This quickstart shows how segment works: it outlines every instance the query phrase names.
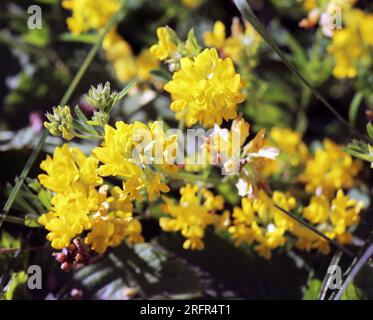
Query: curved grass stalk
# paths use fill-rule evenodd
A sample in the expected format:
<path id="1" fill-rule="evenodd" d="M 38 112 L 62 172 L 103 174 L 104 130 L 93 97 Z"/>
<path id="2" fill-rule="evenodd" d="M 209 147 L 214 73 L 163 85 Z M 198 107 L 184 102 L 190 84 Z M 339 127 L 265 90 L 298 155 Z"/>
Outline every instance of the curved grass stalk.
<path id="1" fill-rule="evenodd" d="M 235 4 L 239 10 L 241 14 L 254 28 L 262 37 L 267 43 L 277 54 L 281 60 L 292 73 L 314 94 L 330 112 L 334 114 L 341 124 L 347 128 L 355 135 L 367 141 L 367 137 L 359 132 L 354 128 L 350 124 L 327 100 L 313 85 L 308 79 L 304 77 L 302 73 L 293 65 L 287 57 L 285 53 L 280 49 L 266 29 L 256 16 L 251 7 L 248 0 L 233 0 Z"/>
<path id="2" fill-rule="evenodd" d="M 349 272 L 347 277 L 342 286 L 342 287 L 333 298 L 335 300 L 340 300 L 344 294 L 355 277 L 361 270 L 366 264 L 372 256 L 373 254 L 373 244 L 370 244 L 370 245 L 363 253 L 360 257 L 360 258 L 354 261 L 349 269 Z"/>
<path id="3" fill-rule="evenodd" d="M 319 293 L 318 299 L 321 300 L 325 300 L 330 284 L 332 280 L 332 279 L 331 275 L 327 272 L 323 280 Z M 328 267 L 328 269 L 332 266 L 339 265 L 342 255 L 342 251 L 337 251 L 335 255 L 333 257 Z"/>
<path id="4" fill-rule="evenodd" d="M 119 21 L 123 19 L 124 15 L 124 10 L 127 0 L 123 0 L 119 12 L 110 19 L 105 27 L 102 32 L 98 40 L 89 52 L 80 68 L 66 91 L 59 104 L 63 106 L 68 102 L 80 81 L 95 57 L 104 39 L 107 34 Z M 3 208 L 2 213 L 0 217 L 0 230 L 14 202 L 21 187 L 28 175 L 33 165 L 41 150 L 44 145 L 49 134 L 48 130 L 44 130 L 42 135 L 36 147 L 33 151 L 24 168 L 21 173 L 17 182 L 13 188 Z"/>
<path id="5" fill-rule="evenodd" d="M 305 221 L 294 214 L 275 204 L 274 203 L 274 207 L 278 209 L 282 212 L 287 215 L 291 218 L 310 230 L 325 240 L 331 245 L 348 255 L 349 257 L 353 258 L 355 257 L 354 253 L 333 239 L 330 238 L 320 231 Z"/>

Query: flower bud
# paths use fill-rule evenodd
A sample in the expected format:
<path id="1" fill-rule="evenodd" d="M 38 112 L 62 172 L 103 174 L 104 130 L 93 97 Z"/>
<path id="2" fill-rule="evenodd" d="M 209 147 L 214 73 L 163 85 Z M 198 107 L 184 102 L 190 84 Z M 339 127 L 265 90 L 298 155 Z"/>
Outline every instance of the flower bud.
<path id="1" fill-rule="evenodd" d="M 58 106 L 53 108 L 53 114 L 47 113 L 46 116 L 49 121 L 44 122 L 44 126 L 48 129 L 51 134 L 55 136 L 62 136 L 66 140 L 71 140 L 75 136 L 73 130 L 73 118 L 71 114 L 70 108 L 67 106 L 62 107 Z"/>
<path id="2" fill-rule="evenodd" d="M 109 119 L 109 114 L 106 113 L 101 111 L 97 111 L 99 112 L 94 112 L 94 113 L 92 117 L 92 121 L 93 121 L 100 125 L 100 126 L 104 126 L 108 123 Z"/>
<path id="3" fill-rule="evenodd" d="M 99 84 L 96 88 L 92 86 L 91 87 L 86 98 L 89 104 L 102 111 L 106 112 L 110 111 L 111 108 L 113 104 L 118 93 L 116 91 L 112 92 L 111 91 L 109 82 L 106 82 L 105 85 Z"/>

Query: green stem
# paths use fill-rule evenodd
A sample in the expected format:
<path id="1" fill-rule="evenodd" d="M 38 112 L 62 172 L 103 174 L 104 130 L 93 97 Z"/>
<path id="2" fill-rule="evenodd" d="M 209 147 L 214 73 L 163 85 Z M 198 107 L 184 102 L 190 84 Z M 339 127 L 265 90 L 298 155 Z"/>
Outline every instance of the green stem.
<path id="1" fill-rule="evenodd" d="M 222 179 L 220 178 L 214 178 L 210 177 L 210 178 L 200 175 L 193 174 L 185 172 L 178 172 L 180 173 L 171 174 L 167 174 L 168 177 L 172 179 L 183 180 L 191 182 L 196 182 L 201 181 L 206 183 L 215 184 L 220 184 L 222 183 Z"/>
<path id="2" fill-rule="evenodd" d="M 90 140 L 102 140 L 103 138 L 103 136 L 93 135 L 83 135 L 78 133 L 74 131 L 74 135 L 79 138 L 81 139 Z"/>
<path id="3" fill-rule="evenodd" d="M 351 149 L 347 150 L 347 154 L 348 153 L 353 156 L 359 159 L 369 162 L 373 162 L 373 156 L 368 155 L 357 152 L 353 150 L 349 150 Z"/>
<path id="4" fill-rule="evenodd" d="M 297 130 L 302 132 L 303 134 L 306 130 L 308 125 L 307 115 L 307 111 L 309 104 L 311 96 L 311 91 L 306 87 L 304 87 L 302 91 L 300 106 L 297 116 L 296 124 L 296 128 Z"/>
<path id="5" fill-rule="evenodd" d="M 99 39 L 91 49 L 88 54 L 79 70 L 70 84 L 66 92 L 60 101 L 59 105 L 64 105 L 68 102 L 80 81 L 85 73 L 92 62 L 100 47 L 106 35 L 123 17 L 123 11 L 124 7 L 127 2 L 126 0 L 123 0 L 120 10 L 111 18 L 103 30 Z M 29 173 L 31 168 L 42 149 L 45 143 L 48 136 L 48 131 L 45 129 L 36 147 L 33 151 L 24 168 L 21 173 L 19 179 L 13 188 L 7 201 L 5 204 L 0 217 L 0 230 L 12 206 L 23 183 L 27 177 Z"/>
<path id="6" fill-rule="evenodd" d="M 14 216 L 8 215 L 4 217 L 2 216 L 4 215 L 0 215 L 0 218 L 4 218 L 4 220 L 10 223 L 16 224 L 20 225 L 25 226 L 25 220 L 22 218 Z"/>

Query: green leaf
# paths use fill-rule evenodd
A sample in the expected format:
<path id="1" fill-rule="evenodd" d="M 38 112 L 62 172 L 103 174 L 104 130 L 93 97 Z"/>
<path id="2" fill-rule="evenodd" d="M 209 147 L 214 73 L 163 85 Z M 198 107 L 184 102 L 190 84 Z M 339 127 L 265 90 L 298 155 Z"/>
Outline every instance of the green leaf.
<path id="1" fill-rule="evenodd" d="M 307 287 L 304 294 L 303 299 L 304 300 L 318 300 L 318 296 L 322 285 L 322 283 L 320 280 L 316 279 L 310 279 L 307 284 Z"/>
<path id="2" fill-rule="evenodd" d="M 368 123 L 367 126 L 367 131 L 370 138 L 373 139 L 373 125 L 370 123 Z"/>
<path id="3" fill-rule="evenodd" d="M 86 34 L 74 35 L 70 33 L 67 32 L 62 34 L 59 37 L 60 40 L 66 42 L 77 42 L 89 44 L 95 44 L 99 39 L 99 34 L 94 34 L 88 33 Z"/>
<path id="4" fill-rule="evenodd" d="M 116 102 L 117 103 L 125 97 L 132 88 L 136 86 L 137 83 L 134 81 L 129 81 L 124 87 L 117 95 L 114 100 L 111 109 L 115 106 Z M 109 111 L 110 113 L 110 110 Z"/>
<path id="5" fill-rule="evenodd" d="M 50 32 L 48 27 L 44 25 L 42 29 L 29 29 L 28 32 L 23 35 L 22 36 L 23 41 L 34 46 L 42 48 L 46 46 L 50 41 Z"/>
<path id="6" fill-rule="evenodd" d="M 346 291 L 342 297 L 341 300 L 359 300 L 362 298 L 362 294 L 358 288 L 353 284 L 351 284 Z"/>
<path id="7" fill-rule="evenodd" d="M 308 282 L 303 298 L 303 300 L 318 300 L 319 296 L 319 294 L 322 284 L 320 280 L 318 279 L 310 279 Z M 351 284 L 346 291 L 342 297 L 341 300 L 357 300 L 361 299 L 361 294 L 359 289 L 353 284 Z"/>
<path id="8" fill-rule="evenodd" d="M 200 49 L 197 39 L 194 32 L 194 29 L 191 29 L 188 33 L 188 35 L 186 43 L 186 48 L 188 52 L 194 56 L 199 54 L 201 50 Z"/>
<path id="9" fill-rule="evenodd" d="M 240 201 L 240 197 L 238 195 L 237 190 L 232 184 L 222 183 L 217 185 L 217 188 L 220 194 L 224 195 L 225 199 L 231 204 L 233 205 L 237 205 Z"/>
<path id="10" fill-rule="evenodd" d="M 150 73 L 157 79 L 165 83 L 170 81 L 171 80 L 171 76 L 170 73 L 163 69 L 160 69 L 156 70 L 152 70 Z"/>
<path id="11" fill-rule="evenodd" d="M 12 275 L 10 280 L 7 285 L 5 289 L 5 293 L 0 299 L 1 300 L 11 300 L 15 299 L 16 295 L 20 295 L 16 292 L 21 290 L 24 291 L 24 284 L 25 284 L 27 280 L 27 276 L 24 271 L 20 271 L 22 272 L 14 272 Z M 26 294 L 22 294 L 23 297 Z"/>
<path id="12" fill-rule="evenodd" d="M 93 126 L 89 124 L 89 120 L 87 118 L 81 110 L 79 106 L 78 105 L 74 107 L 74 110 L 79 120 L 79 122 L 87 132 L 88 133 L 90 133 L 94 135 L 99 135 L 99 133 Z"/>
<path id="13" fill-rule="evenodd" d="M 77 288 L 82 290 L 85 298 L 110 299 L 123 299 L 127 298 L 125 292 L 131 289 L 138 292 L 138 296 L 144 299 L 162 298 L 175 299 L 191 299 L 201 296 L 201 285 L 195 271 L 180 260 L 173 257 L 163 249 L 151 244 L 137 244 L 132 248 L 125 245 L 116 248 L 105 258 L 76 272 L 73 277 L 71 282 L 59 292 L 58 298 L 68 299 L 72 288 Z"/>
<path id="14" fill-rule="evenodd" d="M 19 248 L 21 243 L 20 240 L 13 237 L 8 233 L 6 232 L 2 232 L 0 240 L 0 248 Z"/>
<path id="15" fill-rule="evenodd" d="M 39 216 L 32 214 L 27 214 L 25 217 L 25 226 L 32 228 L 40 228 L 42 227 L 37 221 L 39 217 Z"/>
<path id="16" fill-rule="evenodd" d="M 349 108 L 349 121 L 351 125 L 355 125 L 356 120 L 359 108 L 364 97 L 364 94 L 361 92 L 357 92 L 352 100 L 352 101 Z"/>
<path id="17" fill-rule="evenodd" d="M 185 239 L 176 234 L 170 233 L 164 233 L 156 240 L 160 245 L 177 256 L 180 257 L 199 270 L 203 271 L 206 286 L 205 288 L 204 297 L 212 298 L 265 299 L 302 299 L 302 293 L 301 287 L 306 282 L 307 276 L 306 270 L 297 267 L 294 261 L 283 252 L 274 252 L 272 259 L 268 261 L 246 247 L 237 247 L 226 237 L 219 235 L 207 230 L 204 240 L 205 245 L 205 249 L 201 251 L 184 250 L 181 245 Z"/>

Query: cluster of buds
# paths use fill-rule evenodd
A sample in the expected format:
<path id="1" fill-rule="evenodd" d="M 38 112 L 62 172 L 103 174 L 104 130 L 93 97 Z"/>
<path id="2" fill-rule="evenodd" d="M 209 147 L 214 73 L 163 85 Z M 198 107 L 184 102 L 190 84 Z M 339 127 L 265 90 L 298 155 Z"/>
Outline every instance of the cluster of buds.
<path id="1" fill-rule="evenodd" d="M 53 114 L 47 113 L 46 116 L 49 121 L 44 122 L 44 126 L 48 129 L 51 134 L 55 136 L 62 136 L 66 140 L 71 140 L 75 136 L 73 128 L 73 118 L 71 114 L 70 107 L 68 106 L 58 106 L 53 108 Z"/>
<path id="2" fill-rule="evenodd" d="M 86 246 L 78 239 L 74 239 L 72 243 L 66 248 L 65 248 L 60 252 L 55 252 L 52 254 L 59 263 L 61 263 L 61 269 L 65 271 L 69 271 L 87 265 L 91 262 L 93 257 L 94 257 L 95 253 Z"/>
<path id="3" fill-rule="evenodd" d="M 66 140 L 70 140 L 75 137 L 83 139 L 91 139 L 96 140 L 102 138 L 100 135 L 100 131 L 95 128 L 95 126 L 103 127 L 108 123 L 111 110 L 117 103 L 127 95 L 128 91 L 136 85 L 136 82 L 131 82 L 119 92 L 111 90 L 109 81 L 104 85 L 100 84 L 95 87 L 91 87 L 86 97 L 87 102 L 94 108 L 98 110 L 93 113 L 92 119 L 87 119 L 87 118 L 78 105 L 74 108 L 76 117 L 74 119 L 69 106 L 58 106 L 53 108 L 53 114 L 47 113 L 46 116 L 48 120 L 44 122 L 44 126 L 48 129 L 51 134 L 55 136 L 61 136 Z"/>
<path id="4" fill-rule="evenodd" d="M 90 91 L 89 89 L 88 94 L 86 97 L 87 102 L 94 107 L 99 110 L 105 113 L 109 113 L 116 101 L 117 100 L 118 92 L 115 91 L 111 92 L 110 83 L 106 81 L 105 85 L 99 84 L 95 87 L 91 86 Z"/>

